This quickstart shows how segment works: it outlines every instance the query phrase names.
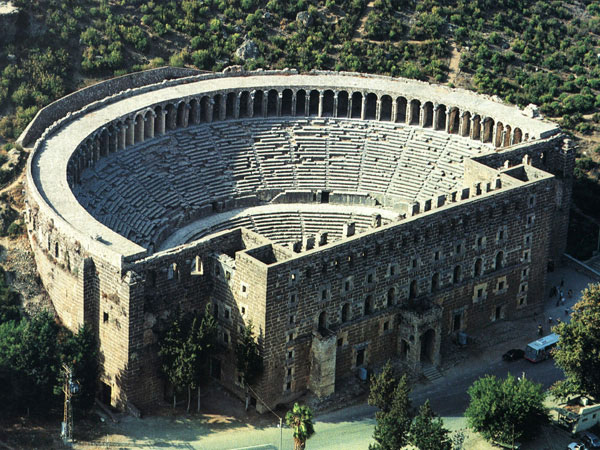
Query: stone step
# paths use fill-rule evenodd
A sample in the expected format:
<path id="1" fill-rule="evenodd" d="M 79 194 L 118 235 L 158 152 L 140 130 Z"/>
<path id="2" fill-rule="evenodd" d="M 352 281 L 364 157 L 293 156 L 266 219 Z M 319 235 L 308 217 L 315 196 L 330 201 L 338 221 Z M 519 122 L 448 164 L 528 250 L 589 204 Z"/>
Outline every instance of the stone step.
<path id="1" fill-rule="evenodd" d="M 431 382 L 442 378 L 443 376 L 439 370 L 434 366 L 430 365 L 423 368 L 423 375 Z"/>

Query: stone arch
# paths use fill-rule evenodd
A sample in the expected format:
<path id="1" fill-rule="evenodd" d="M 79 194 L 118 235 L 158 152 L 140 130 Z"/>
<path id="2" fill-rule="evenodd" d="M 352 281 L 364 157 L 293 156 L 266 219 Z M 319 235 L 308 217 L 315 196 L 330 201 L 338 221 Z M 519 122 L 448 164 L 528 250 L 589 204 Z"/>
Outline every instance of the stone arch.
<path id="1" fill-rule="evenodd" d="M 381 97 L 380 112 L 380 117 L 379 117 L 381 121 L 392 121 L 392 98 L 388 95 L 384 95 Z"/>
<path id="2" fill-rule="evenodd" d="M 465 111 L 461 116 L 461 123 L 460 132 L 461 136 L 465 137 L 469 137 L 470 136 L 471 128 L 471 113 L 467 111 Z"/>
<path id="3" fill-rule="evenodd" d="M 212 99 L 213 113 L 212 121 L 221 120 L 221 94 L 215 94 Z"/>
<path id="4" fill-rule="evenodd" d="M 451 107 L 449 111 L 448 118 L 448 133 L 453 134 L 458 134 L 460 129 L 460 113 L 458 107 Z"/>
<path id="5" fill-rule="evenodd" d="M 144 120 L 142 114 L 137 114 L 134 120 L 134 143 L 136 143 L 143 142 L 144 138 Z"/>
<path id="6" fill-rule="evenodd" d="M 418 289 L 417 282 L 416 280 L 412 280 L 410 284 L 409 291 L 409 299 L 411 300 L 416 298 L 418 294 Z"/>
<path id="7" fill-rule="evenodd" d="M 517 144 L 521 142 L 522 140 L 522 133 L 521 129 L 517 127 L 517 128 L 514 129 L 513 138 L 513 144 Z"/>
<path id="8" fill-rule="evenodd" d="M 362 101 L 363 97 L 361 92 L 354 92 L 352 95 L 352 103 L 351 118 L 361 118 L 362 106 Z"/>
<path id="9" fill-rule="evenodd" d="M 365 119 L 369 120 L 373 120 L 376 119 L 377 111 L 377 95 L 373 93 L 368 93 L 366 97 Z"/>
<path id="10" fill-rule="evenodd" d="M 163 111 L 162 107 L 160 105 L 156 106 L 154 110 L 155 114 L 154 133 L 155 136 L 164 133 L 164 122 L 165 118 L 163 115 Z M 162 125 L 162 130 L 161 128 Z"/>
<path id="11" fill-rule="evenodd" d="M 478 115 L 474 115 L 472 121 L 472 133 L 471 138 L 474 140 L 481 140 L 481 117 Z"/>
<path id="12" fill-rule="evenodd" d="M 291 89 L 285 89 L 282 94 L 281 113 L 282 116 L 291 116 L 292 114 L 292 105 L 293 93 Z"/>
<path id="13" fill-rule="evenodd" d="M 445 105 L 438 105 L 437 108 L 437 113 L 435 116 L 435 122 L 436 122 L 434 127 L 436 130 L 440 130 L 445 131 L 446 129 L 447 112 L 446 114 L 447 109 Z"/>
<path id="14" fill-rule="evenodd" d="M 483 273 L 483 262 L 482 258 L 477 258 L 474 264 L 474 268 L 473 273 L 474 273 L 474 277 L 478 277 L 482 275 Z"/>
<path id="15" fill-rule="evenodd" d="M 108 156 L 109 152 L 109 132 L 107 128 L 103 128 L 100 134 L 99 142 L 100 144 L 100 156 L 103 157 Z M 144 120 L 142 116 L 142 121 Z M 142 129 L 143 133 L 144 129 Z M 142 140 L 143 142 L 143 138 L 142 136 Z"/>
<path id="16" fill-rule="evenodd" d="M 256 90 L 255 92 L 254 90 L 253 109 L 253 117 L 262 117 L 263 115 L 263 101 L 264 95 L 262 90 Z"/>
<path id="17" fill-rule="evenodd" d="M 309 116 L 317 116 L 319 112 L 320 92 L 317 90 L 312 90 L 310 91 L 309 100 Z"/>
<path id="18" fill-rule="evenodd" d="M 420 342 L 421 346 L 420 357 L 420 361 L 423 362 L 433 363 L 435 359 L 435 354 L 434 356 L 435 348 L 435 331 L 432 329 L 430 329 L 421 335 Z"/>
<path id="19" fill-rule="evenodd" d="M 337 117 L 348 117 L 349 96 L 347 91 L 340 91 L 338 94 L 337 113 Z"/>
<path id="20" fill-rule="evenodd" d="M 326 90 L 323 95 L 322 104 L 322 117 L 332 117 L 334 114 L 334 92 L 331 90 Z"/>
<path id="21" fill-rule="evenodd" d="M 511 145 L 511 134 L 512 130 L 510 125 L 505 125 L 504 130 L 504 134 L 502 146 L 506 147 Z"/>
<path id="22" fill-rule="evenodd" d="M 502 268 L 504 264 L 504 253 L 503 251 L 499 251 L 496 255 L 495 260 L 495 270 L 498 270 Z"/>
<path id="23" fill-rule="evenodd" d="M 166 124 L 166 128 L 169 130 L 174 130 L 176 127 L 176 112 L 175 108 L 173 104 L 168 104 L 165 108 L 167 113 L 165 118 Z"/>
<path id="24" fill-rule="evenodd" d="M 189 119 L 191 124 L 198 124 L 200 121 L 200 106 L 198 101 L 196 98 L 192 98 L 189 104 L 190 108 L 190 117 Z"/>
<path id="25" fill-rule="evenodd" d="M 409 125 L 419 125 L 420 123 L 420 119 L 421 101 L 415 99 L 410 101 L 410 110 Z"/>
<path id="26" fill-rule="evenodd" d="M 428 101 L 423 106 L 423 119 L 422 126 L 426 128 L 428 127 L 432 127 L 433 125 L 433 106 L 432 102 Z"/>
<path id="27" fill-rule="evenodd" d="M 229 92 L 226 97 L 225 108 L 225 118 L 228 119 L 234 119 L 235 117 L 235 105 L 237 97 L 237 93 L 235 92 Z"/>
<path id="28" fill-rule="evenodd" d="M 318 320 L 318 329 L 321 330 L 326 330 L 327 328 L 327 316 L 326 311 L 322 311 L 319 315 Z"/>
<path id="29" fill-rule="evenodd" d="M 240 95 L 239 106 L 239 117 L 242 118 L 246 118 L 250 117 L 249 103 L 250 101 L 250 95 L 249 91 L 242 91 Z"/>
<path id="30" fill-rule="evenodd" d="M 433 274 L 431 280 L 431 291 L 432 293 L 438 291 L 440 287 L 440 276 L 438 272 L 437 272 Z"/>
<path id="31" fill-rule="evenodd" d="M 396 117 L 394 118 L 394 122 L 401 123 L 406 123 L 407 102 L 406 98 L 402 97 L 398 97 L 396 100 Z"/>
<path id="32" fill-rule="evenodd" d="M 200 105 L 201 109 L 200 110 L 200 122 L 210 122 L 211 118 L 210 113 L 211 109 L 210 104 L 210 99 L 208 96 L 204 96 L 201 98 Z"/>
<path id="33" fill-rule="evenodd" d="M 501 122 L 497 122 L 495 135 L 494 144 L 497 147 L 501 147 L 503 143 L 503 137 L 504 127 L 502 123 Z"/>
<path id="34" fill-rule="evenodd" d="M 306 114 L 306 91 L 302 89 L 296 92 L 296 116 L 305 116 Z"/>
<path id="35" fill-rule="evenodd" d="M 388 290 L 387 294 L 386 303 L 388 307 L 389 307 L 395 304 L 395 300 L 396 294 L 395 289 L 396 288 L 392 287 Z"/>
<path id="36" fill-rule="evenodd" d="M 346 303 L 342 306 L 341 315 L 341 322 L 344 323 L 349 321 L 350 319 L 350 307 L 348 303 Z"/>
<path id="37" fill-rule="evenodd" d="M 177 128 L 182 128 L 186 126 L 187 124 L 187 116 L 188 110 L 187 105 L 185 102 L 181 102 L 178 104 L 177 111 L 177 119 L 176 124 Z"/>
<path id="38" fill-rule="evenodd" d="M 489 117 L 487 117 L 483 120 L 482 129 L 483 127 L 482 134 L 482 139 L 481 137 L 482 142 L 487 143 L 492 143 L 494 126 L 494 120 Z"/>
<path id="39" fill-rule="evenodd" d="M 267 117 L 277 117 L 278 92 L 277 90 L 273 89 L 272 89 L 268 91 L 267 98 Z"/>
<path id="40" fill-rule="evenodd" d="M 452 280 L 453 284 L 456 284 L 460 282 L 462 273 L 462 268 L 460 265 L 456 265 L 454 268 L 453 272 L 453 276 Z"/>
<path id="41" fill-rule="evenodd" d="M 148 110 L 147 110 L 144 116 L 144 120 L 145 124 L 144 129 L 144 139 L 154 138 L 154 131 L 155 113 L 150 109 Z"/>

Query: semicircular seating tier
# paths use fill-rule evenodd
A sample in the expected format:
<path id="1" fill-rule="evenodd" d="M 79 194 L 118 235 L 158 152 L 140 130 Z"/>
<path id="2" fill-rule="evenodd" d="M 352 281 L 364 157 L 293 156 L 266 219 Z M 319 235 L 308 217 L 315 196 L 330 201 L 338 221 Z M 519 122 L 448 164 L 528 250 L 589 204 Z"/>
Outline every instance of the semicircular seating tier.
<path id="1" fill-rule="evenodd" d="M 217 202 L 254 196 L 260 191 L 319 190 L 368 193 L 373 196 L 394 196 L 405 203 L 431 198 L 437 194 L 449 193 L 462 185 L 463 159 L 490 151 L 490 145 L 461 136 L 403 124 L 335 118 L 279 118 L 273 119 L 246 119 L 201 124 L 175 130 L 108 155 L 83 171 L 72 189 L 78 200 L 95 218 L 123 236 L 145 247 L 155 247 L 174 230 L 203 215 Z M 268 232 L 275 241 L 285 242 L 303 235 L 301 229 L 297 228 L 288 235 Z M 313 217 L 314 228 L 330 229 L 333 237 L 341 234 L 341 225 L 332 231 L 328 218 L 324 216 L 320 223 Z M 214 231 L 236 226 L 235 222 L 209 228 Z M 259 231 L 266 231 L 251 220 L 244 225 Z M 301 222 L 289 219 L 290 225 Z"/>

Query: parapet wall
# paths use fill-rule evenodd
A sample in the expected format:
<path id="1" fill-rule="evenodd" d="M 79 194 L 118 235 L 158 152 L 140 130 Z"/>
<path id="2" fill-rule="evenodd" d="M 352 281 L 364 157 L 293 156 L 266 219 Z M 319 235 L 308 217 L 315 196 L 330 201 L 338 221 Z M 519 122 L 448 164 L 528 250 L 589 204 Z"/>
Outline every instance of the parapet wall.
<path id="1" fill-rule="evenodd" d="M 101 82 L 77 91 L 55 101 L 38 112 L 33 120 L 22 133 L 17 140 L 22 146 L 27 146 L 35 141 L 43 132 L 47 128 L 55 122 L 68 114 L 79 110 L 91 103 L 113 95 L 119 92 L 172 79 L 197 75 L 200 71 L 187 68 L 164 67 L 126 75 Z"/>

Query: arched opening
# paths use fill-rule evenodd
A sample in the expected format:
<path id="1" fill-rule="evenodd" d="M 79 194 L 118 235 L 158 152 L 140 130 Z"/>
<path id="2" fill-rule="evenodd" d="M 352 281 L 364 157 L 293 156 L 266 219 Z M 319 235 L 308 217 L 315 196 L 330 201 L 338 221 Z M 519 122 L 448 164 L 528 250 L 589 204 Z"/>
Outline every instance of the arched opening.
<path id="1" fill-rule="evenodd" d="M 495 269 L 498 270 L 502 268 L 504 263 L 503 256 L 504 258 L 503 251 L 499 251 L 496 256 L 495 261 Z"/>
<path id="2" fill-rule="evenodd" d="M 395 290 L 394 288 L 390 288 L 387 293 L 387 306 L 389 307 L 395 304 Z"/>
<path id="3" fill-rule="evenodd" d="M 511 130 L 512 132 L 510 125 L 506 125 L 504 128 L 504 133 L 503 142 L 502 146 L 506 147 L 511 145 Z"/>
<path id="4" fill-rule="evenodd" d="M 503 142 L 503 136 L 504 128 L 502 123 L 498 122 L 496 126 L 496 133 L 494 141 L 494 145 L 497 147 L 501 147 Z"/>
<path id="5" fill-rule="evenodd" d="M 446 121 L 447 117 L 446 110 L 446 106 L 444 105 L 439 105 L 437 109 L 437 118 L 435 126 L 435 129 L 445 131 L 446 127 Z"/>
<path id="6" fill-rule="evenodd" d="M 416 298 L 418 294 L 417 283 L 417 281 L 416 280 L 412 280 L 410 284 L 409 293 L 409 299 L 411 300 Z"/>
<path id="7" fill-rule="evenodd" d="M 317 116 L 319 111 L 319 107 L 320 95 L 319 91 L 315 90 L 310 91 L 309 100 L 309 116 Z"/>
<path id="8" fill-rule="evenodd" d="M 162 131 L 160 127 L 161 125 L 161 121 L 165 119 L 163 118 L 162 114 L 163 114 L 161 106 L 157 106 L 154 110 L 155 111 L 154 132 L 154 136 L 158 136 L 161 132 Z"/>
<path id="9" fill-rule="evenodd" d="M 109 141 L 108 152 L 113 153 L 117 151 L 118 142 L 118 132 L 116 128 L 114 122 L 108 127 Z M 146 116 L 150 118 L 149 114 L 155 114 L 150 109 Z M 147 124 L 145 129 L 150 130 L 153 134 L 154 128 L 150 129 Z"/>
<path id="10" fill-rule="evenodd" d="M 462 266 L 458 265 L 454 267 L 453 274 L 453 278 L 452 282 L 455 284 L 460 282 L 461 276 L 461 267 Z"/>
<path id="11" fill-rule="evenodd" d="M 342 307 L 341 316 L 341 320 L 343 324 L 349 320 L 350 308 L 348 303 L 345 303 Z"/>
<path id="12" fill-rule="evenodd" d="M 372 304 L 372 297 L 373 296 L 369 295 L 365 298 L 364 303 L 364 314 L 365 316 L 371 314 L 373 305 Z"/>
<path id="13" fill-rule="evenodd" d="M 237 95 L 235 92 L 230 92 L 227 94 L 226 101 L 226 113 L 225 115 L 226 119 L 231 119 L 235 118 L 235 103 Z"/>
<path id="14" fill-rule="evenodd" d="M 208 96 L 204 96 L 201 98 L 200 105 L 200 122 L 208 122 L 210 119 L 209 112 L 210 114 L 210 99 Z"/>
<path id="15" fill-rule="evenodd" d="M 321 330 L 326 330 L 327 328 L 327 316 L 325 311 L 322 311 L 319 316 L 318 321 L 318 328 L 321 332 Z"/>
<path id="16" fill-rule="evenodd" d="M 471 138 L 474 140 L 481 140 L 481 119 L 479 115 L 475 115 L 473 118 L 472 125 L 473 131 L 472 129 L 472 134 Z"/>
<path id="17" fill-rule="evenodd" d="M 347 117 L 348 115 L 348 103 L 349 97 L 347 92 L 346 91 L 342 91 L 338 93 L 337 116 L 338 117 Z"/>
<path id="18" fill-rule="evenodd" d="M 221 98 L 222 98 L 221 94 L 218 94 L 214 95 L 212 104 L 213 108 L 212 121 L 216 121 L 221 120 Z"/>
<path id="19" fill-rule="evenodd" d="M 420 361 L 428 363 L 434 363 L 435 335 L 435 331 L 432 329 L 430 329 L 421 335 L 420 343 L 421 343 Z"/>
<path id="20" fill-rule="evenodd" d="M 154 134 L 154 128 L 153 124 L 154 120 L 154 115 L 153 111 L 149 110 L 151 111 L 147 111 L 144 117 L 145 126 L 144 127 L 144 139 L 152 138 Z"/>
<path id="21" fill-rule="evenodd" d="M 108 156 L 109 150 L 109 133 L 107 129 L 103 129 L 100 135 L 100 156 L 103 157 Z M 143 127 L 142 130 L 144 133 L 144 137 L 145 135 L 145 127 Z M 142 118 L 142 123 L 144 123 L 144 118 Z M 142 137 L 141 141 L 145 140 Z"/>
<path id="22" fill-rule="evenodd" d="M 269 117 L 273 117 L 277 116 L 278 91 L 273 89 L 272 89 L 268 91 L 267 104 L 267 116 Z"/>
<path id="23" fill-rule="evenodd" d="M 403 339 L 401 341 L 400 352 L 400 356 L 401 360 L 405 361 L 407 359 L 410 347 L 407 341 Z"/>
<path id="24" fill-rule="evenodd" d="M 322 116 L 325 117 L 332 117 L 334 114 L 334 92 L 331 90 L 326 90 L 323 95 Z"/>
<path id="25" fill-rule="evenodd" d="M 167 104 L 166 109 L 167 113 L 165 118 L 166 124 L 166 129 L 169 130 L 174 130 L 176 126 L 176 116 L 175 107 L 171 104 Z"/>
<path id="26" fill-rule="evenodd" d="M 185 127 L 187 123 L 187 119 L 186 115 L 188 111 L 186 102 L 180 102 L 177 109 L 177 128 L 181 128 Z"/>
<path id="27" fill-rule="evenodd" d="M 394 119 L 395 122 L 400 123 L 406 123 L 406 118 L 407 102 L 406 98 L 402 97 L 398 97 L 396 100 L 396 116 Z"/>
<path id="28" fill-rule="evenodd" d="M 517 144 L 521 142 L 522 140 L 522 132 L 520 128 L 515 128 L 514 133 L 513 140 L 513 144 Z"/>
<path id="29" fill-rule="evenodd" d="M 492 142 L 494 123 L 493 119 L 486 117 L 483 122 L 482 142 L 486 143 L 490 143 Z"/>
<path id="30" fill-rule="evenodd" d="M 475 261 L 474 268 L 474 276 L 477 277 L 481 276 L 483 271 L 483 260 L 480 258 L 479 258 Z"/>
<path id="31" fill-rule="evenodd" d="M 296 116 L 305 116 L 306 112 L 306 92 L 303 90 L 299 90 L 296 94 Z"/>
<path id="32" fill-rule="evenodd" d="M 380 114 L 380 120 L 383 121 L 391 121 L 392 119 L 392 99 L 389 95 L 385 95 L 381 97 Z"/>
<path id="33" fill-rule="evenodd" d="M 282 94 L 282 98 L 281 113 L 282 116 L 291 116 L 292 114 L 292 103 L 293 93 L 291 89 L 285 89 Z"/>
<path id="34" fill-rule="evenodd" d="M 454 107 L 450 109 L 448 120 L 449 118 L 449 122 L 448 131 L 451 134 L 458 134 L 460 126 L 460 116 L 458 108 Z"/>
<path id="35" fill-rule="evenodd" d="M 190 102 L 190 123 L 193 124 L 198 124 L 200 120 L 199 115 L 200 110 L 199 109 L 199 103 L 197 99 L 192 99 Z"/>
<path id="36" fill-rule="evenodd" d="M 263 91 L 259 90 L 258 90 L 254 92 L 253 109 L 253 117 L 262 117 L 263 115 Z"/>
<path id="37" fill-rule="evenodd" d="M 373 93 L 368 93 L 366 99 L 366 104 L 365 119 L 369 120 L 373 120 L 376 119 L 377 107 L 377 96 Z"/>
<path id="38" fill-rule="evenodd" d="M 249 103 L 250 95 L 248 91 L 243 91 L 240 96 L 239 111 L 239 117 L 242 118 L 246 118 L 250 116 L 249 111 Z"/>
<path id="39" fill-rule="evenodd" d="M 354 92 L 352 95 L 352 105 L 351 118 L 361 118 L 362 104 L 362 94 L 359 92 Z"/>
<path id="40" fill-rule="evenodd" d="M 433 125 L 433 104 L 430 102 L 426 102 L 423 106 L 423 127 L 432 127 Z"/>
<path id="41" fill-rule="evenodd" d="M 420 123 L 420 116 L 421 104 L 419 100 L 411 100 L 410 105 L 410 112 L 409 125 L 419 125 Z"/>
<path id="42" fill-rule="evenodd" d="M 144 132 L 144 121 L 143 116 L 139 115 L 137 116 L 136 116 L 134 124 L 135 128 L 134 135 L 134 142 L 136 143 L 143 142 Z"/>
<path id="43" fill-rule="evenodd" d="M 438 274 L 437 272 L 433 274 L 431 281 L 431 291 L 432 293 L 438 291 L 440 286 L 440 279 L 439 272 Z"/>
<path id="44" fill-rule="evenodd" d="M 461 132 L 461 136 L 465 137 L 469 137 L 470 136 L 471 128 L 471 116 L 470 112 L 467 111 L 462 114 L 462 118 L 461 119 L 462 123 Z"/>

